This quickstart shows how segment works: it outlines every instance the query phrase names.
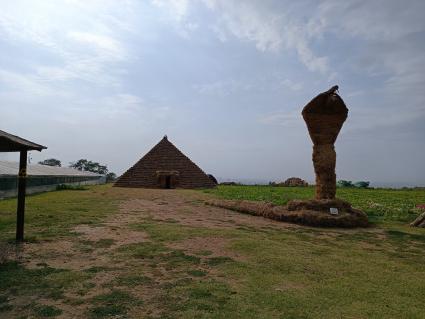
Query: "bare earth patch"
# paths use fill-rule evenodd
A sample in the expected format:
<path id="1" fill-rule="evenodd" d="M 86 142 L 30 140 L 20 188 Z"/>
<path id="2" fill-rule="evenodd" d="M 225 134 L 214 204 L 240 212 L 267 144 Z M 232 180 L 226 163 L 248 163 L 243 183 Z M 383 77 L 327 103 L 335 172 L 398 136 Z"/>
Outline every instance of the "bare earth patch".
<path id="1" fill-rule="evenodd" d="M 105 223 L 106 226 L 95 227 L 88 225 L 80 225 L 74 228 L 74 231 L 80 235 L 80 237 L 89 241 L 98 242 L 102 240 L 110 240 L 114 243 L 109 247 L 112 249 L 125 245 L 142 242 L 148 240 L 148 235 L 142 232 L 138 231 L 134 231 L 130 230 L 125 227 L 129 223 L 125 219 L 121 219 L 121 222 L 125 224 L 124 227 L 116 221 L 113 223 Z"/>
<path id="2" fill-rule="evenodd" d="M 215 257 L 222 256 L 229 257 L 236 260 L 243 260 L 243 256 L 240 255 L 228 248 L 230 240 L 225 238 L 219 237 L 195 237 L 167 245 L 172 248 L 184 250 L 186 252 L 190 254 L 201 254 L 206 253 L 210 257 Z"/>
<path id="3" fill-rule="evenodd" d="M 233 229 L 237 225 L 242 225 L 255 227 L 259 228 L 263 227 L 288 228 L 298 228 L 299 226 L 292 224 L 279 222 L 258 217 L 249 216 L 229 210 L 205 205 L 204 202 L 205 197 L 201 194 L 197 194 L 192 192 L 184 192 L 164 190 L 145 190 L 143 198 L 130 200 L 122 204 L 122 209 L 128 212 L 139 212 L 141 217 L 150 217 L 156 220 L 166 221 L 173 220 L 182 225 L 196 227 L 219 228 L 226 228 Z"/>

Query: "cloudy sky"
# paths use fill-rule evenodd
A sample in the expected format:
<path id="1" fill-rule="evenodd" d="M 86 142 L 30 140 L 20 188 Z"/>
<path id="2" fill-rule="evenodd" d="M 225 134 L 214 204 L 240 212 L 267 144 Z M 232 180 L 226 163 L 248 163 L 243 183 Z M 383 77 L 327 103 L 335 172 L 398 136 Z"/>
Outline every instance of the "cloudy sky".
<path id="1" fill-rule="evenodd" d="M 350 112 L 337 142 L 337 173 L 339 179 L 369 180 L 377 184 L 425 185 L 425 11 L 425 0 L 349 0 L 301 1 L 267 0 L 48 0 L 1 0 L 0 22 L 0 128 L 48 146 L 42 153 L 30 152 L 34 162 L 52 156 L 66 163 L 82 158 L 100 161 L 119 174 L 129 167 L 165 135 L 205 171 L 221 178 L 277 180 L 296 175 L 313 182 L 314 176 L 311 160 L 311 142 L 300 113 L 304 105 L 317 94 L 337 83 Z M 3 155 L 1 159 L 16 160 L 16 154 Z"/>

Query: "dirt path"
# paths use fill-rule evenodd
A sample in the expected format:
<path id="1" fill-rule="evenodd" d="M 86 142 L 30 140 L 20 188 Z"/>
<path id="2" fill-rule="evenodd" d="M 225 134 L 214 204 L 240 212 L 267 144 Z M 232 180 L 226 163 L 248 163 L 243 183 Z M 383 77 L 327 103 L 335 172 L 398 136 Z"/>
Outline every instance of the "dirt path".
<path id="1" fill-rule="evenodd" d="M 204 201 L 207 197 L 202 193 L 187 191 L 165 190 L 145 190 L 142 198 L 135 199 L 124 202 L 120 210 L 131 214 L 135 217 L 150 217 L 156 220 L 168 221 L 173 220 L 182 225 L 189 226 L 215 228 L 234 228 L 235 226 L 248 226 L 260 228 L 262 227 L 291 228 L 297 228 L 298 226 L 291 224 L 274 221 L 242 214 L 229 210 L 205 205 Z"/>

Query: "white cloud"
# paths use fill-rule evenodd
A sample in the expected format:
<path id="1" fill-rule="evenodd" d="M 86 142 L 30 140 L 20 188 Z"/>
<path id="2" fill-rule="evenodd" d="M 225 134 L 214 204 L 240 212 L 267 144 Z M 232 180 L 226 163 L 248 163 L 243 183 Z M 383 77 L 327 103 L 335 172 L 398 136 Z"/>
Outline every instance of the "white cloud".
<path id="1" fill-rule="evenodd" d="M 47 54 L 54 56 L 54 65 L 51 61 L 46 60 L 33 66 L 34 74 L 48 81 L 78 79 L 102 85 L 116 85 L 117 81 L 111 73 L 111 68 L 115 67 L 117 62 L 124 61 L 130 57 L 119 38 L 121 34 L 117 33 L 124 24 L 113 18 L 112 11 L 116 9 L 116 3 L 108 1 L 104 2 L 95 1 L 88 4 L 81 1 L 43 1 L 37 2 L 17 0 L 15 4 L 8 3 L 3 5 L 0 14 L 0 34 L 4 39 L 13 43 L 21 43 L 29 46 L 30 50 L 42 50 Z M 123 2 L 119 9 L 125 11 L 127 3 Z"/>
<path id="2" fill-rule="evenodd" d="M 119 42 L 111 37 L 92 33 L 88 32 L 77 32 L 73 31 L 69 32 L 68 36 L 72 39 L 82 44 L 86 44 L 91 45 L 97 50 L 99 54 L 110 56 L 111 58 L 120 60 L 125 58 L 125 54 L 124 50 Z"/>
<path id="3" fill-rule="evenodd" d="M 423 48 L 423 44 L 419 45 L 410 37 L 425 32 L 425 21 L 422 17 L 425 7 L 425 2 L 421 0 L 412 0 L 407 3 L 386 0 L 364 1 L 357 0 L 347 1 L 327 0 L 320 4 L 316 13 L 310 21 L 322 21 L 321 33 L 333 34 L 342 39 L 352 38 L 363 42 L 363 46 L 370 54 L 362 56 L 366 63 L 361 66 L 363 70 L 367 68 L 375 74 L 381 74 L 389 71 L 396 74 L 418 71 L 418 66 L 424 65 Z"/>
<path id="4" fill-rule="evenodd" d="M 301 28 L 297 26 L 291 26 L 286 28 L 285 36 L 287 48 L 291 48 L 295 49 L 298 55 L 299 59 L 310 71 L 315 72 L 317 71 L 324 74 L 328 71 L 328 57 L 317 57 L 309 47 L 308 39 L 306 35 L 306 30 Z"/>
<path id="5" fill-rule="evenodd" d="M 291 111 L 280 111 L 265 115 L 259 117 L 258 119 L 259 123 L 267 125 L 275 125 L 284 126 L 288 128 L 300 127 L 303 122 L 300 110 L 293 110 Z"/>
<path id="6" fill-rule="evenodd" d="M 209 83 L 194 85 L 194 89 L 199 93 L 209 95 L 222 96 L 220 97 L 226 96 L 242 91 L 248 91 L 253 88 L 253 84 L 249 83 L 245 81 L 240 81 L 233 79 L 227 80 L 222 80 Z"/>
<path id="7" fill-rule="evenodd" d="M 255 43 L 257 49 L 261 51 L 279 51 L 282 46 L 282 37 L 279 22 L 279 16 L 269 13 L 262 13 L 248 3 L 243 3 L 231 1 L 216 2 L 216 6 L 212 7 L 220 14 L 220 16 L 217 28 L 221 28 L 222 33 L 227 32 L 240 39 Z"/>
<path id="8" fill-rule="evenodd" d="M 309 42 L 311 37 L 320 34 L 323 27 L 323 22 L 319 20 L 310 22 L 306 25 L 297 21 L 286 15 L 284 11 L 277 12 L 263 3 L 250 1 L 244 2 L 229 0 L 203 0 L 208 8 L 217 12 L 219 16 L 217 24 L 212 27 L 221 41 L 228 40 L 227 33 L 241 40 L 254 43 L 257 49 L 263 52 L 268 51 L 278 53 L 284 49 L 291 50 L 295 50 L 300 60 L 310 71 L 324 73 L 328 72 L 328 58 L 317 56 L 310 47 Z"/>
<path id="9" fill-rule="evenodd" d="M 41 98 L 53 96 L 69 97 L 70 94 L 66 91 L 53 87 L 47 83 L 41 78 L 33 74 L 28 74 L 11 71 L 3 69 L 0 69 L 0 97 L 9 99 L 24 100 L 32 100 L 35 98 Z"/>
<path id="10" fill-rule="evenodd" d="M 283 11 L 277 12 L 262 2 L 227 0 L 201 0 L 205 7 L 217 14 L 217 21 L 210 28 L 221 42 L 225 42 L 231 37 L 254 44 L 257 49 L 262 52 L 272 52 L 278 54 L 283 50 L 295 50 L 300 60 L 310 71 L 324 73 L 329 71 L 328 61 L 326 57 L 317 56 L 311 48 L 309 41 L 314 36 L 320 37 L 324 22 L 320 20 L 311 20 L 307 24 L 293 19 Z M 153 4 L 165 10 L 175 29 L 181 36 L 188 38 L 192 30 L 198 28 L 198 24 L 190 22 L 190 4 L 194 5 L 197 1 L 190 2 L 186 0 L 152 0 Z"/>
<path id="11" fill-rule="evenodd" d="M 163 10 L 168 21 L 174 28 L 177 33 L 182 37 L 187 39 L 191 36 L 189 35 L 198 28 L 198 24 L 188 20 L 189 10 L 189 0 L 151 0 L 152 4 L 157 7 Z"/>
<path id="12" fill-rule="evenodd" d="M 416 120 L 421 119 L 425 120 L 425 108 L 415 107 L 410 108 L 410 110 L 406 112 L 402 112 L 393 106 L 391 106 L 383 112 L 382 108 L 376 109 L 377 108 L 357 109 L 353 114 L 349 114 L 350 120 L 345 124 L 347 133 L 352 136 L 358 136 L 367 131 L 374 131 L 387 132 L 389 136 L 390 134 L 399 133 L 400 127 L 408 127 L 410 123 L 414 122 Z M 396 130 L 393 132 L 390 130 Z"/>
<path id="13" fill-rule="evenodd" d="M 328 0 L 321 3 L 318 8 L 316 18 L 326 22 L 329 28 L 335 33 L 339 33 L 343 36 L 345 35 L 358 36 L 365 39 L 383 41 L 395 41 L 413 33 L 423 31 L 425 27 L 425 21 L 422 14 L 425 10 L 425 2 L 421 0 L 410 0 L 407 2 L 383 0 L 366 1 L 358 0 L 345 1 L 333 0 Z"/>
<path id="14" fill-rule="evenodd" d="M 152 3 L 158 7 L 166 9 L 173 18 L 179 21 L 180 21 L 184 20 L 188 12 L 189 4 L 189 0 L 152 0 Z"/>
<path id="15" fill-rule="evenodd" d="M 302 83 L 296 82 L 293 81 L 287 78 L 281 81 L 282 85 L 288 88 L 293 91 L 300 91 L 303 87 Z"/>
<path id="16" fill-rule="evenodd" d="M 127 126 L 130 122 L 133 126 L 135 122 L 140 123 L 136 126 L 142 125 L 146 128 L 156 125 L 157 122 L 166 119 L 173 113 L 170 107 L 148 101 L 137 95 L 129 93 L 118 93 L 95 97 L 75 98 L 69 106 L 63 111 L 68 119 L 76 126 L 81 125 L 82 120 L 89 122 L 95 119 L 99 121 L 117 122 L 121 121 Z"/>

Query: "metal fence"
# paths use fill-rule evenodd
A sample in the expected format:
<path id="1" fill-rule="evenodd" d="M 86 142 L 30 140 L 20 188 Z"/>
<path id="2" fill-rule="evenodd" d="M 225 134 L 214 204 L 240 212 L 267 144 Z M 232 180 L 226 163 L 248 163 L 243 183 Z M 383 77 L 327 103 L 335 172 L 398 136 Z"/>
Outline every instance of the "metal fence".
<path id="1" fill-rule="evenodd" d="M 49 185 L 68 184 L 78 183 L 82 182 L 98 180 L 101 176 L 28 176 L 27 181 L 27 186 L 28 188 L 32 187 Z M 0 191 L 7 191 L 17 189 L 17 183 L 18 179 L 17 176 L 0 176 Z"/>

